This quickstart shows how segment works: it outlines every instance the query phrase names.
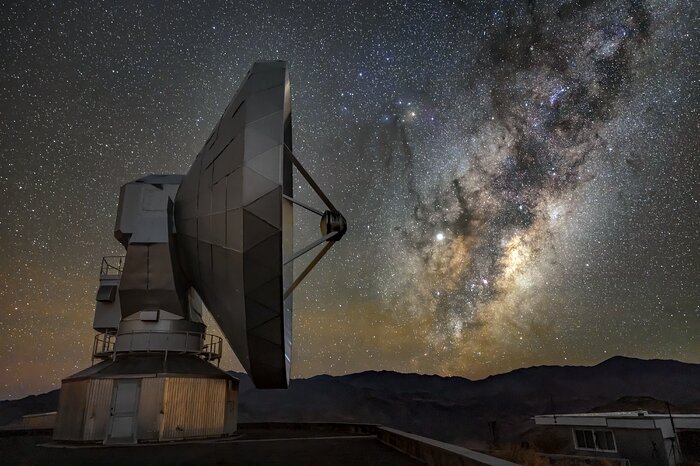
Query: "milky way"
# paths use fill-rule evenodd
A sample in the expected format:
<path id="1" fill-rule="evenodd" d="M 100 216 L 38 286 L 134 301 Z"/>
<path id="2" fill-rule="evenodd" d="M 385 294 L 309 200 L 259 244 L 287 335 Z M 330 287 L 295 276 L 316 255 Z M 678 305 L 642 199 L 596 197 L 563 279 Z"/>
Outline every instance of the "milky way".
<path id="1" fill-rule="evenodd" d="M 700 247 L 700 223 L 697 5 L 691 1 L 597 0 L 461 2 L 449 0 L 418 2 L 207 2 L 144 2 L 137 5 L 61 2 L 3 4 L 0 30 L 2 73 L 0 77 L 0 257 L 0 399 L 51 389 L 64 377 L 90 363 L 92 312 L 101 256 L 124 253 L 112 235 L 120 185 L 149 173 L 185 173 L 253 61 L 282 59 L 289 61 L 293 103 L 295 153 L 348 218 L 349 232 L 295 293 L 293 376 L 379 369 L 480 377 L 534 364 L 593 364 L 613 355 L 700 360 Z M 297 212 L 297 246 L 318 235 L 316 219 Z M 299 179 L 294 195 L 320 205 Z M 229 350 L 222 366 L 240 368 Z"/>
<path id="2" fill-rule="evenodd" d="M 615 137 L 606 133 L 606 126 L 628 101 L 649 40 L 650 16 L 641 2 L 619 2 L 615 4 L 570 4 L 535 7 L 534 3 L 515 6 L 501 14 L 509 16 L 503 28 L 489 43 L 485 57 L 480 57 L 481 71 L 493 84 L 489 92 L 491 116 L 474 130 L 475 143 L 464 154 L 468 166 L 457 176 L 443 183 L 434 194 L 406 197 L 405 209 L 414 211 L 401 228 L 403 247 L 391 263 L 419 290 L 404 297 L 411 306 L 434 315 L 437 343 L 461 348 L 470 329 L 477 329 L 478 339 L 467 336 L 465 345 L 480 355 L 483 333 L 496 340 L 529 333 L 526 323 L 517 328 L 527 314 L 538 313 L 538 301 L 522 302 L 527 290 L 541 279 L 540 255 L 548 267 L 557 255 L 556 227 L 577 205 L 572 199 L 575 189 L 597 176 L 595 170 L 586 171 L 590 159 L 613 159 L 625 156 L 621 149 L 607 150 Z M 500 328 L 505 318 L 511 319 L 505 332 Z M 468 360 L 456 364 L 473 364 Z"/>

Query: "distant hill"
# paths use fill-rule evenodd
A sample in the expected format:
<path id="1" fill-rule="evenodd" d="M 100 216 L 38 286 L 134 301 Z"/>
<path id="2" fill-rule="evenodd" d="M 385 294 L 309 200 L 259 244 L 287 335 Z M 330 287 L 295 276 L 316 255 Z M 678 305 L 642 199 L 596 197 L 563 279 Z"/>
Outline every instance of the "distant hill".
<path id="1" fill-rule="evenodd" d="M 36 413 L 56 411 L 58 406 L 59 394 L 60 390 L 56 389 L 46 393 L 38 395 L 31 395 L 18 400 L 10 400 L 0 401 L 0 426 L 10 424 L 19 421 L 23 415 Z"/>
<path id="2" fill-rule="evenodd" d="M 531 416 L 547 413 L 567 413 L 594 410 L 647 409 L 651 411 L 662 411 L 667 400 L 675 411 L 696 412 L 700 405 L 700 365 L 668 360 L 644 360 L 621 357 L 615 357 L 591 367 L 575 366 L 541 366 L 521 369 L 475 381 L 462 378 L 372 371 L 340 376 L 325 375 L 293 380 L 288 390 L 256 390 L 247 375 L 235 373 L 240 380 L 240 421 L 338 421 L 379 423 L 454 443 L 475 446 L 482 445 L 489 437 L 489 423 L 495 422 L 501 441 L 515 438 L 532 427 Z M 24 414 L 56 410 L 58 390 L 46 394 L 15 401 L 0 401 L 0 425 L 16 420 Z"/>
<path id="3" fill-rule="evenodd" d="M 263 420 L 356 421 L 380 423 L 454 443 L 465 443 L 476 446 L 489 438 L 489 423 L 495 421 L 502 441 L 515 438 L 532 426 L 531 416 L 553 412 L 564 413 L 588 411 L 600 406 L 609 405 L 624 397 L 648 397 L 669 402 L 675 406 L 700 406 L 700 365 L 668 360 L 644 360 L 621 357 L 615 357 L 591 367 L 569 366 L 541 366 L 522 369 L 476 381 L 455 377 L 445 377 L 372 371 L 336 377 L 322 376 L 294 381 L 287 391 L 267 391 L 254 389 L 245 375 L 236 374 L 241 380 L 241 421 Z"/>
<path id="4" fill-rule="evenodd" d="M 695 408 L 688 405 L 675 405 L 655 398 L 650 396 L 624 396 L 612 402 L 591 409 L 590 412 L 602 413 L 628 411 L 643 410 L 653 414 L 667 414 L 669 411 L 677 413 L 686 413 L 695 411 Z"/>

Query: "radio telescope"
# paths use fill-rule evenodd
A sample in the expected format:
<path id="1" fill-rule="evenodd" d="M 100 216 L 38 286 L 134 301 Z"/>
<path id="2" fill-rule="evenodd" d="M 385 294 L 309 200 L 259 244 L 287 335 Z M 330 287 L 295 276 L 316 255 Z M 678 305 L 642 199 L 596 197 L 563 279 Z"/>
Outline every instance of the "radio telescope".
<path id="1" fill-rule="evenodd" d="M 93 328 L 98 331 L 93 348 L 93 361 L 101 361 L 63 380 L 54 438 L 58 440 L 115 443 L 129 443 L 227 435 L 236 431 L 238 381 L 218 368 L 222 346 L 222 338 L 207 334 L 202 318 L 203 305 L 210 311 L 239 360 L 258 388 L 288 388 L 292 349 L 292 292 L 347 229 L 346 220 L 293 154 L 290 87 L 286 62 L 255 62 L 186 175 L 149 175 L 121 187 L 114 237 L 126 248 L 126 256 L 103 258 Z M 319 215 L 321 236 L 297 251 L 293 250 L 294 205 Z M 294 167 L 327 207 L 323 211 L 294 199 L 292 187 Z M 321 245 L 325 245 L 295 279 L 293 260 Z"/>

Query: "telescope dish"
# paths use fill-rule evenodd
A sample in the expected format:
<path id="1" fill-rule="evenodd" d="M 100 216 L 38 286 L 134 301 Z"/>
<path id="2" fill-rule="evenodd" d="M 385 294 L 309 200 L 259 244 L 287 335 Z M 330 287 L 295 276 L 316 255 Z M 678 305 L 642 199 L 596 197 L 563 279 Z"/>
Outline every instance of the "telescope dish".
<path id="1" fill-rule="evenodd" d="M 212 314 L 238 358 L 258 388 L 287 388 L 289 383 L 292 340 L 292 291 L 346 229 L 345 220 L 301 165 L 292 152 L 291 100 L 289 78 L 286 62 L 255 62 L 180 185 L 174 204 L 175 232 L 174 241 L 184 274 Z M 322 216 L 322 237 L 297 253 L 293 251 L 293 207 L 294 203 Z M 294 200 L 292 168 L 293 164 L 331 210 L 322 212 Z M 296 280 L 293 275 L 293 260 L 324 242 L 325 246 Z"/>

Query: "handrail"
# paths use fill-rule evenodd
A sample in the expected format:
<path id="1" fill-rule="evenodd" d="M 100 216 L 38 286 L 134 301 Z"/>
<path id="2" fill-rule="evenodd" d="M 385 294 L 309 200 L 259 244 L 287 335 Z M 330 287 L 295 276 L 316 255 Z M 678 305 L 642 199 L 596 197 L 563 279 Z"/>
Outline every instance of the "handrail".
<path id="1" fill-rule="evenodd" d="M 95 336 L 93 344 L 93 364 L 95 359 L 114 359 L 117 353 L 168 352 L 173 352 L 175 350 L 166 350 L 159 348 L 154 348 L 151 342 L 151 334 L 166 334 L 168 341 L 171 335 L 185 335 L 185 342 L 187 343 L 191 337 L 199 338 L 202 343 L 198 349 L 194 350 L 188 349 L 186 343 L 183 349 L 176 352 L 194 354 L 207 361 L 217 361 L 217 366 L 222 356 L 223 342 L 222 337 L 212 334 L 199 332 L 181 331 L 145 330 L 135 330 L 118 334 L 114 333 L 100 333 Z M 117 351 L 116 345 L 117 337 L 129 335 L 133 336 L 143 334 L 149 335 L 145 347 L 137 350 L 132 349 L 133 337 L 130 342 L 130 348 L 125 351 L 121 350 Z"/>
<path id="2" fill-rule="evenodd" d="M 103 256 L 100 269 L 100 276 L 119 276 L 122 274 L 125 260 L 125 256 Z"/>

